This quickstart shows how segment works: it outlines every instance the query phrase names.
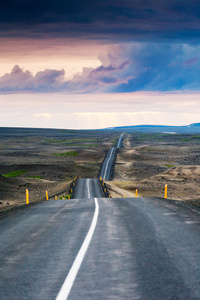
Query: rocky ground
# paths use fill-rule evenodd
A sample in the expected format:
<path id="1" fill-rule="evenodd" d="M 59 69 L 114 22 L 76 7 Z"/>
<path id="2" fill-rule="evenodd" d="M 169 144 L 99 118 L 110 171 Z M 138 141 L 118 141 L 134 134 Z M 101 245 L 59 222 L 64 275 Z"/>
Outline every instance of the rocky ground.
<path id="1" fill-rule="evenodd" d="M 31 203 L 44 200 L 46 190 L 48 190 L 49 198 L 62 197 L 68 194 L 70 182 L 76 176 L 88 178 L 96 178 L 99 166 L 104 157 L 105 151 L 115 144 L 119 133 L 92 131 L 83 131 L 32 129 L 16 129 L 0 128 L 0 212 L 25 204 L 25 190 L 29 190 Z M 118 155 L 113 181 L 107 184 L 112 197 L 135 196 L 135 190 L 138 189 L 138 196 L 164 197 L 164 186 L 168 184 L 168 199 L 181 200 L 199 206 L 200 200 L 200 135 L 194 134 L 137 134 L 127 134 L 124 140 L 123 146 Z M 9 172 L 19 172 L 23 171 L 21 175 L 11 177 Z"/>
<path id="2" fill-rule="evenodd" d="M 135 195 L 135 190 L 138 189 L 138 196 L 147 197 L 147 196 L 164 197 L 164 192 L 165 184 L 168 184 L 168 199 L 183 200 L 198 206 L 200 203 L 200 135 L 194 134 L 127 134 L 124 143 L 124 147 L 119 153 L 115 170 L 113 185 Z"/>
<path id="3" fill-rule="evenodd" d="M 0 212 L 25 204 L 25 190 L 29 190 L 31 203 L 45 199 L 46 190 L 48 190 L 50 199 L 58 195 L 58 197 L 67 196 L 69 189 L 69 184 L 75 176 L 79 176 L 89 178 L 95 178 L 100 164 L 104 158 L 105 150 L 112 146 L 116 141 L 118 135 L 106 132 L 92 131 L 47 130 L 43 129 L 26 129 L 0 128 Z M 13 178 L 11 172 L 17 172 Z M 22 171 L 21 175 L 18 174 Z"/>

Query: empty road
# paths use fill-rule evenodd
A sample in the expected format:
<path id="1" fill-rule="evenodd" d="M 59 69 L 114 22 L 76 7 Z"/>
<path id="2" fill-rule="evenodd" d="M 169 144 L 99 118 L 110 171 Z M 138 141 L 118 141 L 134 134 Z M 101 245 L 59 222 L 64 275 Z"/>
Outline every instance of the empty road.
<path id="1" fill-rule="evenodd" d="M 111 147 L 113 148 L 110 148 L 106 157 L 102 166 L 101 173 L 100 172 L 100 177 L 105 180 L 110 180 L 111 173 L 113 162 L 115 155 L 116 151 L 116 147 Z"/>
<path id="2" fill-rule="evenodd" d="M 99 180 L 95 179 L 78 179 L 76 185 L 75 191 L 73 197 L 73 199 L 80 199 L 93 198 L 97 197 L 100 198 L 104 197 L 104 194 L 101 186 Z"/>
<path id="3" fill-rule="evenodd" d="M 122 143 L 124 135 L 125 134 L 121 134 L 119 138 L 117 143 L 116 148 L 121 148 L 122 147 Z"/>
<path id="4" fill-rule="evenodd" d="M 17 212 L 0 219 L 0 262 L 0 300 L 11 299 L 21 300 L 70 299 L 74 300 L 87 299 L 146 299 L 150 300 L 163 299 L 179 299 L 184 300 L 200 299 L 200 214 L 175 202 L 162 199 L 149 198 L 124 198 L 118 199 L 98 198 L 80 199 L 49 201 L 44 202 Z"/>
<path id="5" fill-rule="evenodd" d="M 95 179 L 78 179 L 73 199 L 69 200 L 46 201 L 15 212 L 0 219 L 0 300 L 64 300 L 68 299 L 75 300 L 108 300 L 112 299 L 155 300 L 200 300 L 200 213 L 191 209 L 178 202 L 155 198 L 119 198 L 113 199 L 104 197 L 99 181 Z M 111 163 L 116 147 L 112 147 L 109 151 L 104 163 L 102 170 L 105 180 L 109 175 Z M 122 137 L 119 138 L 117 146 L 121 147 Z"/>
<path id="6" fill-rule="evenodd" d="M 101 178 L 105 180 L 110 180 L 111 173 L 112 167 L 116 152 L 117 148 L 121 148 L 122 147 L 122 143 L 124 135 L 125 134 L 121 134 L 117 142 L 116 147 L 114 147 L 110 148 L 106 157 L 103 163 L 100 175 Z"/>

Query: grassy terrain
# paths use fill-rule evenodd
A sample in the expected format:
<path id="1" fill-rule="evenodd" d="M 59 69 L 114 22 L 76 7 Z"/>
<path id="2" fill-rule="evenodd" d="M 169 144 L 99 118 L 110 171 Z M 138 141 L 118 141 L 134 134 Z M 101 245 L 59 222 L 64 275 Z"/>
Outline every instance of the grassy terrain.
<path id="1" fill-rule="evenodd" d="M 16 171 L 10 172 L 6 174 L 2 174 L 3 177 L 7 178 L 11 178 L 19 176 L 26 173 L 28 171 L 26 170 L 18 170 Z"/>
<path id="2" fill-rule="evenodd" d="M 55 153 L 51 155 L 62 156 L 73 156 L 73 157 L 78 155 L 78 152 L 76 151 L 67 151 L 69 152 L 59 153 Z"/>

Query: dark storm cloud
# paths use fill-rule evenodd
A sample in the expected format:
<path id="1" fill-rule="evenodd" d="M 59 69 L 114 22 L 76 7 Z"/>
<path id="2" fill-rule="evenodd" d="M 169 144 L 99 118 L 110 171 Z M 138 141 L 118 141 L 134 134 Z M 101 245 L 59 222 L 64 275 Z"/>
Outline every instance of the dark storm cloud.
<path id="1" fill-rule="evenodd" d="M 180 45 L 172 44 L 145 43 L 139 44 L 132 46 L 126 51 L 124 48 L 124 57 L 128 58 L 126 52 L 129 56 L 129 60 L 133 63 L 124 71 L 123 78 L 133 75 L 134 78 L 130 79 L 127 84 L 121 84 L 116 87 L 113 87 L 112 92 L 123 92 L 146 91 L 179 91 L 183 90 L 194 91 L 200 90 L 200 46 L 191 46 L 179 44 Z"/>
<path id="2" fill-rule="evenodd" d="M 100 1 L 88 0 L 44 0 L 36 1 L 31 0 L 27 1 L 23 0 L 10 0 L 1 2 L 0 9 L 1 13 L 0 18 L 0 34 L 3 36 L 14 36 L 17 34 L 23 36 L 57 37 L 55 36 L 67 37 L 97 38 L 111 38 L 120 40 L 132 38 L 143 39 L 159 39 L 163 38 L 168 39 L 195 39 L 200 36 L 200 1 L 196 0 L 143 0 L 125 1 L 119 0 L 104 0 Z"/>

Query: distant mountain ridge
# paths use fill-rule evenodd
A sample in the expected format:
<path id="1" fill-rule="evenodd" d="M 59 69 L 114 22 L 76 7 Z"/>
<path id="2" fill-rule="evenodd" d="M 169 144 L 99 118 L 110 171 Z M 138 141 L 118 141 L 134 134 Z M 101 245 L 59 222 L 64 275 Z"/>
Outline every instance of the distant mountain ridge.
<path id="1" fill-rule="evenodd" d="M 104 130 L 122 131 L 129 132 L 144 132 L 149 133 L 147 132 L 164 133 L 200 133 L 200 123 L 194 123 L 192 124 L 183 126 L 179 126 L 161 125 L 139 125 L 129 126 L 113 127 L 105 128 Z"/>

